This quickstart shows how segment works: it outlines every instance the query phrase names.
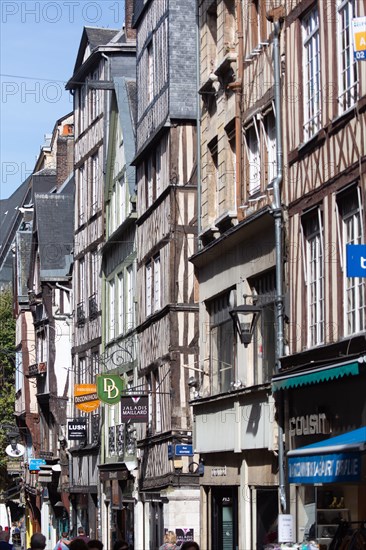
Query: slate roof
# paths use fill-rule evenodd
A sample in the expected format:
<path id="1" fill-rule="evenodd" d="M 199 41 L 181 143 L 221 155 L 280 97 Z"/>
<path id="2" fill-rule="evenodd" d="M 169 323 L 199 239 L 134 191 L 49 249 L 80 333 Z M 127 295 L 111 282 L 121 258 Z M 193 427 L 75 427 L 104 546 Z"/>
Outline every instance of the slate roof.
<path id="1" fill-rule="evenodd" d="M 76 60 L 74 68 L 74 74 L 83 63 L 83 60 L 86 48 L 89 42 L 91 51 L 95 50 L 98 46 L 102 46 L 108 44 L 112 39 L 119 31 L 119 29 L 112 29 L 92 27 L 84 27 Z"/>
<path id="2" fill-rule="evenodd" d="M 37 231 L 40 262 L 40 276 L 41 280 L 58 280 L 65 279 L 69 273 L 72 259 L 71 254 L 73 246 L 74 199 L 74 195 L 58 194 L 35 194 L 35 225 L 34 229 Z"/>
<path id="3" fill-rule="evenodd" d="M 30 260 L 31 255 L 32 233 L 30 230 L 26 231 L 19 230 L 16 235 L 17 251 L 16 257 L 17 267 L 17 282 L 16 280 L 18 299 L 19 303 L 24 303 L 28 302 L 28 288 L 27 284 Z"/>
<path id="4" fill-rule="evenodd" d="M 17 217 L 20 213 L 16 208 L 24 204 L 24 200 L 27 194 L 28 188 L 30 181 L 31 177 L 28 177 L 14 192 L 9 198 L 1 200 L 0 205 L 0 255 L 1 253 L 1 248 L 5 243 L 10 230 Z"/>
<path id="5" fill-rule="evenodd" d="M 127 79 L 123 77 L 116 77 L 114 81 L 118 110 L 120 124 L 122 131 L 126 165 L 126 173 L 130 194 L 133 197 L 136 193 L 135 169 L 131 164 L 133 160 L 135 152 L 135 131 L 136 109 L 136 81 L 131 79 Z"/>
<path id="6" fill-rule="evenodd" d="M 135 28 L 142 13 L 149 2 L 151 0 L 135 0 L 134 3 L 134 11 L 132 21 L 132 27 Z"/>

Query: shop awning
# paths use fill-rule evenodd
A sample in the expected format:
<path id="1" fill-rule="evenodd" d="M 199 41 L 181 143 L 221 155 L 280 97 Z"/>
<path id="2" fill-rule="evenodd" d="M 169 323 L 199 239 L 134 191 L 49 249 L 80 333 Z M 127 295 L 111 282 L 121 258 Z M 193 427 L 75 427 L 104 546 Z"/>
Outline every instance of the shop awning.
<path id="1" fill-rule="evenodd" d="M 288 456 L 299 456 L 321 454 L 339 452 L 344 452 L 358 450 L 366 450 L 366 426 L 361 428 L 312 444 L 296 449 L 292 450 L 287 453 Z"/>
<path id="2" fill-rule="evenodd" d="M 302 484 L 325 483 L 344 482 L 354 482 L 359 481 L 361 474 L 361 451 L 366 450 L 366 426 L 362 428 L 309 445 L 287 452 L 288 458 L 289 483 Z"/>
<path id="3" fill-rule="evenodd" d="M 335 379 L 341 378 L 345 376 L 358 375 L 359 373 L 359 363 L 357 362 L 350 362 L 336 365 L 330 365 L 323 367 L 286 375 L 284 374 L 274 376 L 272 380 L 272 392 L 323 382 Z"/>

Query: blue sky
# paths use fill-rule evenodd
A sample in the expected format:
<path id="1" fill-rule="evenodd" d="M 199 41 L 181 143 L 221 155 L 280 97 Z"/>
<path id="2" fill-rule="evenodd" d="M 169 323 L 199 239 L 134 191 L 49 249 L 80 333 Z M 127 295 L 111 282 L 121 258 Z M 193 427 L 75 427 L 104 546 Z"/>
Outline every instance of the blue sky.
<path id="1" fill-rule="evenodd" d="M 120 29 L 124 21 L 124 0 L 63 0 L 13 1 L 1 0 L 0 69 L 1 77 L 0 122 L 0 155 L 1 165 L 0 198 L 7 198 L 33 170 L 35 161 L 44 142 L 44 134 L 51 134 L 56 120 L 72 110 L 72 97 L 64 88 L 65 83 L 72 74 L 81 37 L 83 26 L 94 26 Z"/>

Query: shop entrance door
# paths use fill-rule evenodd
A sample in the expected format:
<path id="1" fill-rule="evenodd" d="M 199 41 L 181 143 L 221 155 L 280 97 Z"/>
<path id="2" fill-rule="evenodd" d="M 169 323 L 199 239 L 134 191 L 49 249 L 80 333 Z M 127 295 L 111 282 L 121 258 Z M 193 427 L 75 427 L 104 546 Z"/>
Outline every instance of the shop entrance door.
<path id="1" fill-rule="evenodd" d="M 154 550 L 158 549 L 163 542 L 164 525 L 163 518 L 163 504 L 160 502 L 150 502 L 150 532 L 151 548 Z"/>
<path id="2" fill-rule="evenodd" d="M 238 504 L 237 487 L 224 487 L 222 488 L 212 488 L 212 550 L 237 550 L 238 544 Z"/>
<path id="3" fill-rule="evenodd" d="M 271 488 L 256 488 L 257 518 L 256 524 L 257 526 L 257 544 L 256 546 L 257 550 L 262 550 L 265 544 L 277 541 L 277 531 L 278 509 L 278 489 L 275 487 Z"/>

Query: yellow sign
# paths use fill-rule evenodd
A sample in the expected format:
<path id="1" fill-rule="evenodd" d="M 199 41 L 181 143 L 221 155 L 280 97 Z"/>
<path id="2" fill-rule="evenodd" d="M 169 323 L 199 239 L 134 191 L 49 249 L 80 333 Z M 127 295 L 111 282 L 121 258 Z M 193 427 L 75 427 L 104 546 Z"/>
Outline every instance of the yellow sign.
<path id="1" fill-rule="evenodd" d="M 353 31 L 354 60 L 366 60 L 366 17 L 359 17 L 352 20 Z"/>
<path id="2" fill-rule="evenodd" d="M 100 401 L 98 398 L 96 384 L 76 384 L 74 387 L 74 403 L 77 408 L 82 411 L 88 413 L 92 412 L 97 409 L 100 405 Z"/>

